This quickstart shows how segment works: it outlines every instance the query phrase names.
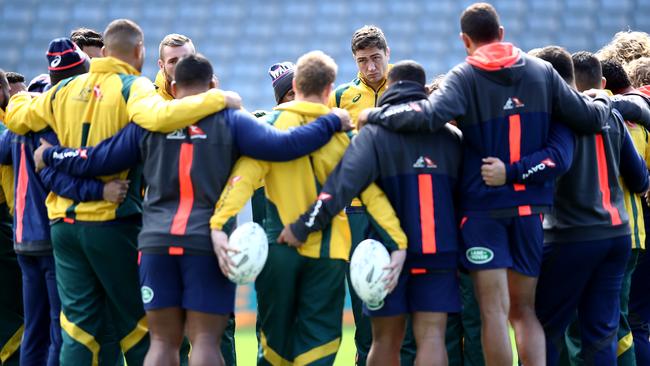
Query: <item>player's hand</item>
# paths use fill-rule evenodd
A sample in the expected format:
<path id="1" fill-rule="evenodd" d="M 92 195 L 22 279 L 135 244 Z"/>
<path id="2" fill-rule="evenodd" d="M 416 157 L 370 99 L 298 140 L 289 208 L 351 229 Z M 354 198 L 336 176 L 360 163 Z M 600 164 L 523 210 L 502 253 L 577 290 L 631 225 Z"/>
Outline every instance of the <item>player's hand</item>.
<path id="1" fill-rule="evenodd" d="M 357 118 L 357 125 L 359 130 L 368 123 L 367 122 L 368 116 L 370 112 L 372 110 L 370 107 L 369 109 L 365 109 L 361 111 Z"/>
<path id="2" fill-rule="evenodd" d="M 355 126 L 353 121 L 352 121 L 349 113 L 347 110 L 339 108 L 334 108 L 330 111 L 334 114 L 340 119 L 341 123 L 341 130 L 342 132 L 346 132 L 354 129 Z"/>
<path id="3" fill-rule="evenodd" d="M 391 293 L 397 285 L 406 257 L 406 250 L 396 250 L 391 253 L 391 261 L 389 265 L 384 268 L 389 270 L 389 271 L 384 279 L 388 292 Z"/>
<path id="4" fill-rule="evenodd" d="M 223 91 L 224 97 L 226 102 L 226 106 L 227 108 L 240 109 L 242 106 L 242 100 L 241 96 L 237 93 L 233 91 Z"/>
<path id="5" fill-rule="evenodd" d="M 238 252 L 238 250 L 229 246 L 228 237 L 226 233 L 220 230 L 213 229 L 211 232 L 211 238 L 213 246 L 213 249 L 217 257 L 220 269 L 225 276 L 229 276 L 231 270 L 235 265 L 230 256 L 230 255 Z"/>
<path id="6" fill-rule="evenodd" d="M 103 199 L 110 202 L 117 203 L 123 203 L 128 191 L 130 180 L 123 180 L 117 179 L 112 181 L 111 181 L 104 184 L 103 193 Z"/>
<path id="7" fill-rule="evenodd" d="M 304 243 L 299 241 L 295 236 L 292 231 L 289 225 L 286 225 L 280 234 L 277 239 L 278 243 L 287 243 L 289 246 L 298 248 L 305 244 Z"/>
<path id="8" fill-rule="evenodd" d="M 37 173 L 46 167 L 45 162 L 44 162 L 42 157 L 45 149 L 46 149 L 53 146 L 46 140 L 42 138 L 40 140 L 41 145 L 34 151 L 34 155 L 35 169 Z"/>
<path id="9" fill-rule="evenodd" d="M 601 97 L 606 97 L 608 96 L 607 92 L 601 89 L 597 89 L 593 88 L 592 89 L 586 90 L 582 92 L 583 94 L 588 96 L 592 98 Z"/>
<path id="10" fill-rule="evenodd" d="M 500 186 L 506 184 L 506 173 L 505 164 L 499 159 L 494 157 L 482 158 L 483 164 L 481 168 L 481 174 L 484 181 L 486 185 L 491 186 Z"/>

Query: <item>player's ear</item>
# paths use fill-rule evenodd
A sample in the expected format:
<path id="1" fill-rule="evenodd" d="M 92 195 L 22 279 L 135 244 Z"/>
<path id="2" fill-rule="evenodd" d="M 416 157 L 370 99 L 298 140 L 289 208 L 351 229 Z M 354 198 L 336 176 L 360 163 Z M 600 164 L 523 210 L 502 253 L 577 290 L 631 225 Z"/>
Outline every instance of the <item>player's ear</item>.
<path id="1" fill-rule="evenodd" d="M 107 57 L 106 51 L 106 47 L 104 46 L 102 46 L 101 51 L 102 58 L 103 57 Z"/>
<path id="2" fill-rule="evenodd" d="M 465 33 L 461 32 L 459 35 L 460 38 L 463 43 L 465 48 L 468 50 L 471 48 L 472 44 L 472 42 L 470 38 Z"/>
<path id="3" fill-rule="evenodd" d="M 505 32 L 504 28 L 505 27 L 501 26 L 499 28 L 499 39 L 498 37 L 499 42 L 502 42 L 504 38 Z"/>
<path id="4" fill-rule="evenodd" d="M 601 89 L 605 89 L 606 85 L 607 82 L 605 77 L 601 77 Z"/>
<path id="5" fill-rule="evenodd" d="M 176 99 L 177 93 L 177 85 L 175 81 L 172 81 L 171 84 L 171 92 L 172 96 Z"/>

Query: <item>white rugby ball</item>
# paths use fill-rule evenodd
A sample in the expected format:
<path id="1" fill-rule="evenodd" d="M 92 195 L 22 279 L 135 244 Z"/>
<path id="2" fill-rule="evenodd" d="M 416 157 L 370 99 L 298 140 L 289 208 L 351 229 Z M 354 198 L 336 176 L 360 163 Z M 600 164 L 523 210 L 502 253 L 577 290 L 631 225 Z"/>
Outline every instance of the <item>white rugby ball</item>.
<path id="1" fill-rule="evenodd" d="M 236 228 L 229 238 L 229 244 L 240 252 L 230 254 L 230 258 L 235 263 L 228 278 L 233 282 L 240 285 L 253 282 L 262 270 L 267 259 L 268 253 L 268 240 L 265 232 L 261 226 L 254 222 L 248 222 Z"/>
<path id="2" fill-rule="evenodd" d="M 350 277 L 352 285 L 357 294 L 370 310 L 379 310 L 383 305 L 383 301 L 387 294 L 386 285 L 384 279 L 388 272 L 386 268 L 390 263 L 390 255 L 384 246 L 378 241 L 371 239 L 367 239 L 358 244 L 352 255 L 350 262 Z"/>

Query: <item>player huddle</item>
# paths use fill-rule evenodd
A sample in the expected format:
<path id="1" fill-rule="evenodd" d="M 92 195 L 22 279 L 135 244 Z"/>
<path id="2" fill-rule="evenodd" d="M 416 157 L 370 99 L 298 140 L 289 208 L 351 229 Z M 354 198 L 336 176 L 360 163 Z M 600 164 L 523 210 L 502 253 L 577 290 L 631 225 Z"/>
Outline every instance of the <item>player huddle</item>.
<path id="1" fill-rule="evenodd" d="M 277 105 L 272 112 L 246 112 L 237 93 L 220 90 L 210 62 L 198 53 L 189 37 L 171 33 L 161 42 L 155 83 L 139 75 L 144 61 L 143 32 L 132 20 L 112 20 L 102 35 L 83 28 L 68 38 L 53 39 L 47 53 L 49 73 L 33 79 L 28 89 L 16 74 L 0 72 L 0 117 L 7 129 L 0 136 L 0 185 L 2 189 L 0 267 L 0 359 L 2 364 L 41 365 L 234 365 L 235 284 L 228 280 L 237 265 L 232 258 L 238 251 L 228 240 L 238 213 L 251 198 L 254 220 L 262 225 L 269 242 L 267 262 L 255 281 L 258 309 L 258 365 L 332 365 L 339 347 L 349 255 L 363 239 L 377 239 L 390 253 L 390 263 L 382 269 L 388 293 L 381 306 L 365 306 L 350 286 L 356 327 L 357 365 L 512 365 L 509 325 L 514 329 L 518 355 L 523 365 L 650 365 L 648 282 L 650 261 L 644 253 L 650 147 L 650 35 L 638 32 L 620 33 L 596 55 L 549 46 L 526 53 L 506 41 L 495 9 L 487 3 L 471 4 L 460 16 L 461 36 L 468 58 L 429 86 L 422 66 L 413 60 L 389 65 L 390 50 L 382 30 L 368 25 L 355 31 L 350 46 L 360 72 L 356 78 L 335 88 L 337 63 L 322 51 L 311 51 L 293 62 L 274 63 L 269 71 Z"/>

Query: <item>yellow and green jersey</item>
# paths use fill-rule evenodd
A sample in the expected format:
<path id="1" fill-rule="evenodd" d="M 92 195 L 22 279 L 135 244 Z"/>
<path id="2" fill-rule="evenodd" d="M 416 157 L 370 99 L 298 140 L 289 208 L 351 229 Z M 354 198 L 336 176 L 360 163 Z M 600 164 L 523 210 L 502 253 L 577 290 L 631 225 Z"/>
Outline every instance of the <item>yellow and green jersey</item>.
<path id="1" fill-rule="evenodd" d="M 632 249 L 645 249 L 645 236 L 646 238 L 642 205 L 643 204 L 641 195 L 630 192 L 625 184 L 621 179 L 621 186 L 623 190 L 625 207 L 628 213 L 632 236 Z M 637 152 L 645 160 L 647 168 L 650 168 L 650 140 L 648 131 L 642 126 L 631 123 L 625 123 L 630 134 Z"/>
<path id="2" fill-rule="evenodd" d="M 350 137 L 344 133 L 336 133 L 326 145 L 306 156 L 287 162 L 269 162 L 243 157 L 237 161 L 230 176 L 228 186 L 224 189 L 211 220 L 211 229 L 221 229 L 228 219 L 236 215 L 263 180 L 266 198 L 268 199 L 267 224 L 275 221 L 274 234 L 269 239 L 274 242 L 283 226 L 293 222 L 303 214 L 319 196 L 320 189 L 343 155 L 350 142 Z M 333 218 L 331 225 L 326 230 L 310 234 L 304 245 L 298 248 L 298 252 L 305 257 L 315 258 L 348 259 L 351 243 L 351 235 L 347 215 L 342 211 Z M 406 237 L 401 228 L 393 208 L 379 187 L 372 183 L 360 196 L 367 205 L 368 211 L 382 229 L 394 243 L 386 243 L 403 249 L 406 248 Z M 294 101 L 277 106 L 269 118 L 276 128 L 286 130 L 306 124 L 331 111 L 325 105 L 303 101 Z M 270 219 L 269 214 L 276 216 L 277 220 Z"/>
<path id="3" fill-rule="evenodd" d="M 167 92 L 166 87 L 166 78 L 162 70 L 159 70 L 156 76 L 154 83 L 154 85 L 158 94 L 165 100 L 171 100 L 175 99 L 172 95 Z"/>
<path id="4" fill-rule="evenodd" d="M 223 109 L 226 105 L 223 93 L 215 90 L 178 100 L 166 101 L 159 96 L 150 80 L 139 76 L 139 72 L 128 64 L 114 57 L 92 59 L 89 73 L 63 80 L 47 92 L 34 99 L 27 93 L 19 93 L 12 97 L 8 106 L 5 121 L 8 128 L 19 134 L 51 128 L 57 135 L 61 145 L 74 148 L 92 146 L 115 134 L 131 121 L 150 131 L 161 132 L 170 132 L 190 125 L 202 118 Z M 50 193 L 46 200 L 50 220 L 63 219 L 69 222 L 80 221 L 108 221 L 140 212 L 140 194 L 134 181 L 139 179 L 140 173 L 137 169 L 99 178 L 106 182 L 115 179 L 131 179 L 132 183 L 126 200 L 120 204 L 104 201 L 78 202 Z"/>
<path id="5" fill-rule="evenodd" d="M 385 91 L 387 87 L 387 80 L 385 79 L 376 91 L 365 82 L 361 73 L 359 72 L 356 78 L 350 82 L 340 85 L 329 95 L 328 106 L 332 108 L 335 107 L 346 109 L 350 114 L 351 118 L 355 124 L 357 124 L 358 116 L 362 110 L 378 106 L 378 100 Z"/>

